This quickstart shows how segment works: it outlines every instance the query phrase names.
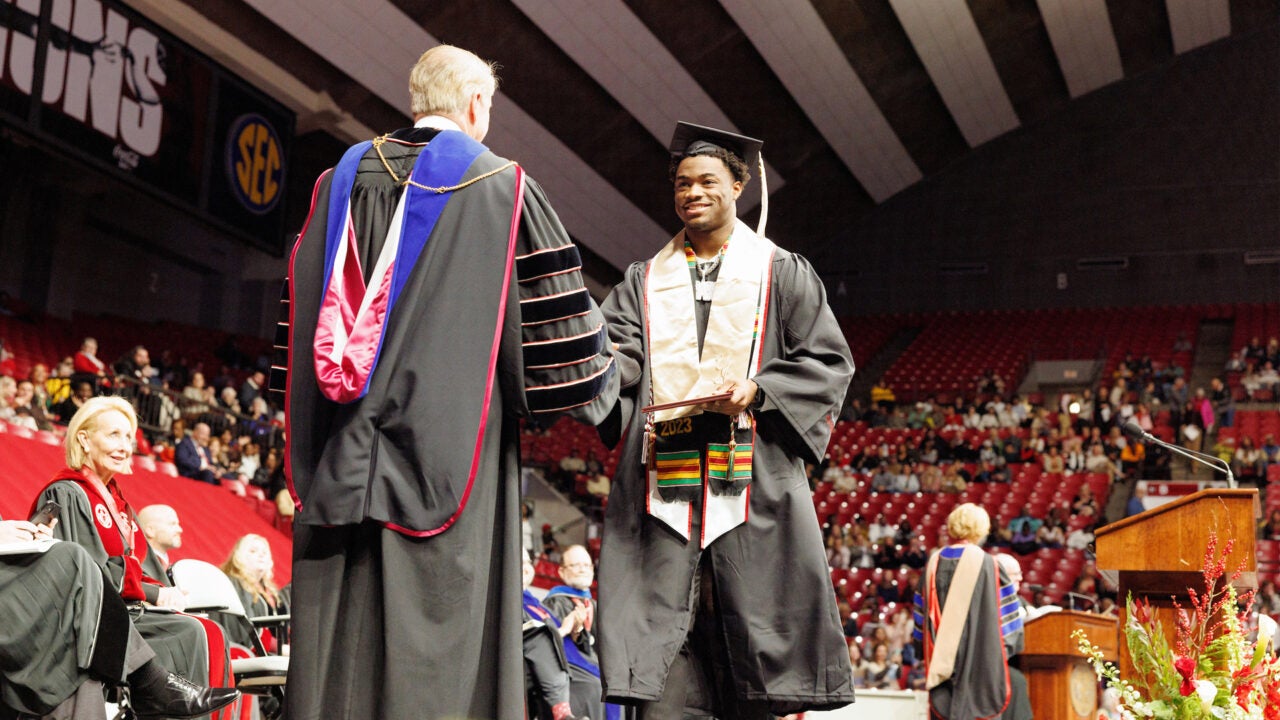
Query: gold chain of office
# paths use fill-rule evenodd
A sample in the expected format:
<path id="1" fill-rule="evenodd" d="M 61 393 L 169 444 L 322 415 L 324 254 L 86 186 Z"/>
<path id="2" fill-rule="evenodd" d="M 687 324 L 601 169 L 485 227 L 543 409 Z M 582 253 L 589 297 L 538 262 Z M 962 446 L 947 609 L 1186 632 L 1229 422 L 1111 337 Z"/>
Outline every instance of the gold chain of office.
<path id="1" fill-rule="evenodd" d="M 484 173 L 462 183 L 450 186 L 436 187 L 429 186 L 413 181 L 411 177 L 401 179 L 393 170 L 383 154 L 381 147 L 387 141 L 388 135 L 384 135 L 373 139 L 372 145 L 384 167 L 395 183 L 401 186 L 408 185 L 438 194 L 459 190 L 479 181 L 502 172 L 507 169 L 517 165 L 516 161 L 511 161 L 495 169 Z"/>

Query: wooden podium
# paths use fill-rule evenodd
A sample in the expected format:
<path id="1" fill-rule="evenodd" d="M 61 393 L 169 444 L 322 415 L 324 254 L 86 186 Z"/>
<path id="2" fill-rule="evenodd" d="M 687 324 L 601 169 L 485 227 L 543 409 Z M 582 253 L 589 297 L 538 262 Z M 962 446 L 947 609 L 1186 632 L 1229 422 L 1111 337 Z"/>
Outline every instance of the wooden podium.
<path id="1" fill-rule="evenodd" d="M 1256 519 L 1258 515 L 1258 491 L 1253 489 L 1205 489 L 1139 514 L 1102 527 L 1096 533 L 1096 565 L 1102 571 L 1118 571 L 1119 603 L 1122 627 L 1125 620 L 1125 600 L 1130 595 L 1150 603 L 1154 614 L 1160 619 L 1172 646 L 1176 625 L 1175 611 L 1171 602 L 1175 599 L 1185 607 L 1189 605 L 1188 589 L 1203 590 L 1202 570 L 1210 533 L 1216 533 L 1218 540 L 1217 553 L 1221 553 L 1228 539 L 1235 539 L 1233 551 L 1227 558 L 1227 576 L 1231 574 L 1244 562 L 1244 571 L 1235 584 L 1238 591 L 1256 589 Z M 1120 641 L 1120 669 L 1122 678 L 1132 678 L 1133 670 L 1126 642 Z"/>
<path id="2" fill-rule="evenodd" d="M 1117 618 L 1091 613 L 1063 611 L 1047 613 L 1025 624 L 1025 649 L 1014 658 L 1027 678 L 1029 697 L 1036 720 L 1094 720 L 1097 712 L 1097 677 L 1070 634 L 1078 629 L 1083 631 L 1109 662 L 1117 659 L 1119 633 Z"/>

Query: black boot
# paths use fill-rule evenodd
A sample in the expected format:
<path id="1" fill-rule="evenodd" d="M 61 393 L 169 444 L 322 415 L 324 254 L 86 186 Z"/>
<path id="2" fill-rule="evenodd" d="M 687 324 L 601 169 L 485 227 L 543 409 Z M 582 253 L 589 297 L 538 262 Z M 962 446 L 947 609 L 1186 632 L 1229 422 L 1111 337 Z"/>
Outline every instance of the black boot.
<path id="1" fill-rule="evenodd" d="M 240 692 L 233 688 L 210 688 L 197 685 L 174 673 L 168 673 L 162 681 L 131 687 L 131 707 L 140 720 L 167 718 L 192 718 L 212 713 L 230 704 L 240 697 Z"/>

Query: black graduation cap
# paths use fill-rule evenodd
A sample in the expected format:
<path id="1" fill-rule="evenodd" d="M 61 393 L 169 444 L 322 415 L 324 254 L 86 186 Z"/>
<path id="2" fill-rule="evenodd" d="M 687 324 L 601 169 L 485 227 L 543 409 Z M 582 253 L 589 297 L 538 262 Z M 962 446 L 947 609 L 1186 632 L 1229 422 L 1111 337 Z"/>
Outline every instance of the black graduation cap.
<path id="1" fill-rule="evenodd" d="M 755 169 L 758 165 L 763 141 L 734 133 L 703 126 L 679 120 L 669 148 L 670 153 L 677 157 L 689 156 L 706 149 L 719 148 L 726 150 L 736 155 L 746 163 L 748 169 Z"/>

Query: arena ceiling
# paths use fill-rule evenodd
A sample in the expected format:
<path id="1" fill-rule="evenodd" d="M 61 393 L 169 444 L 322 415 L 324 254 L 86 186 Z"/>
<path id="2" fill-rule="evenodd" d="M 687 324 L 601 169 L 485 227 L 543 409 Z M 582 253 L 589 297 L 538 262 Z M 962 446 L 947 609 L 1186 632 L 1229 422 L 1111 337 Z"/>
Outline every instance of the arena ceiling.
<path id="1" fill-rule="evenodd" d="M 407 125 L 407 71 L 424 49 L 440 42 L 456 44 L 500 65 L 501 86 L 487 143 L 498 153 L 517 160 L 544 185 L 569 232 L 614 269 L 648 255 L 676 229 L 664 152 L 676 120 L 683 119 L 762 137 L 769 170 L 771 237 L 801 251 L 819 245 L 896 195 L 953 165 L 993 139 L 1034 126 L 1089 93 L 1161 67 L 1199 48 L 1274 27 L 1280 14 L 1277 0 L 179 0 L 127 0 L 132 6 L 296 110 L 300 139 L 320 130 L 349 142 Z"/>

